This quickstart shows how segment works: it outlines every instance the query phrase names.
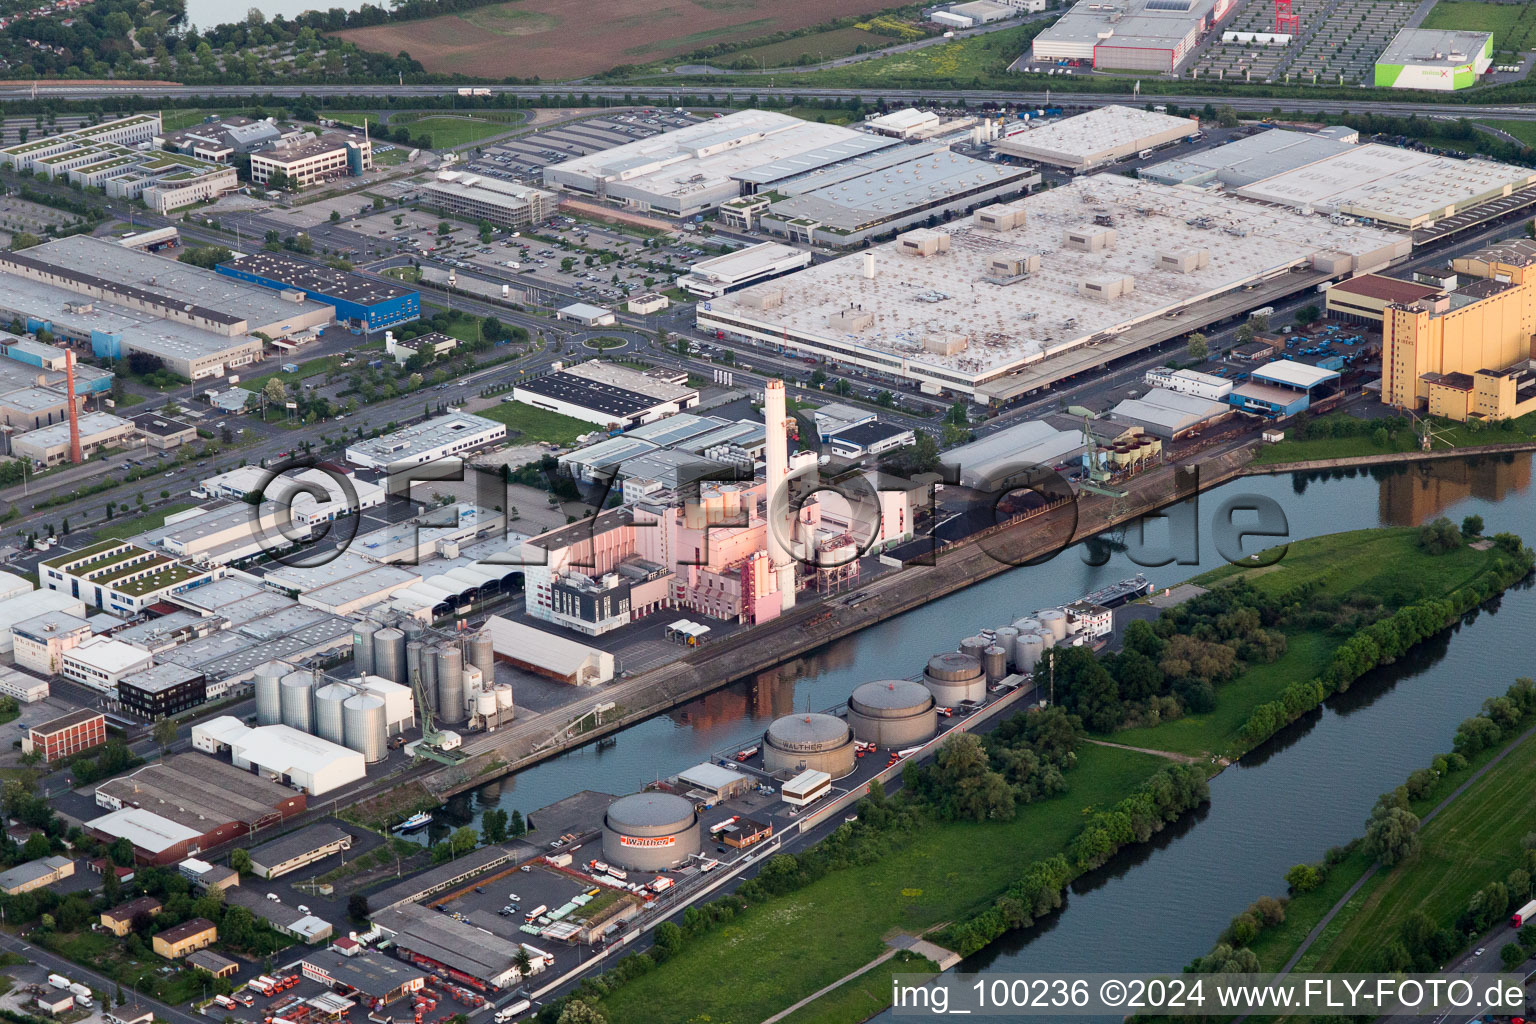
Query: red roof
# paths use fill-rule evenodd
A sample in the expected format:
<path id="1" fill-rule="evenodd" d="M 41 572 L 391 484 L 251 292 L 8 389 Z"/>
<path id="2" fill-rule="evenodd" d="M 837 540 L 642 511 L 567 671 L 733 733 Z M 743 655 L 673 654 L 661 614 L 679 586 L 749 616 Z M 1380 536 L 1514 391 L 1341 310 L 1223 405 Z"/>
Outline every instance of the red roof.
<path id="1" fill-rule="evenodd" d="M 1385 302 L 1409 304 L 1441 293 L 1443 289 L 1375 274 L 1366 274 L 1335 284 L 1332 289 L 1373 298 Z"/>

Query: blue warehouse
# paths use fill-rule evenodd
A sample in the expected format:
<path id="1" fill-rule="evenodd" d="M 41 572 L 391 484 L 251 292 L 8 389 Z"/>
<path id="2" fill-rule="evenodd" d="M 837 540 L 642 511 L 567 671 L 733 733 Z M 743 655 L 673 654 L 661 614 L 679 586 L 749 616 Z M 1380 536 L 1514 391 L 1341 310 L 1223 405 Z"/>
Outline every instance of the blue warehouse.
<path id="1" fill-rule="evenodd" d="M 1228 396 L 1228 401 L 1240 411 L 1264 417 L 1278 419 L 1294 415 L 1338 393 L 1341 375 L 1333 370 L 1289 360 L 1277 360 L 1252 371 L 1248 381 L 1235 387 Z"/>
<path id="2" fill-rule="evenodd" d="M 277 290 L 297 290 L 306 293 L 309 298 L 333 305 L 339 322 L 355 333 L 367 334 L 416 320 L 420 315 L 419 292 L 391 283 L 374 280 L 298 259 L 286 253 L 258 252 L 221 264 L 216 268 L 218 273 Z"/>

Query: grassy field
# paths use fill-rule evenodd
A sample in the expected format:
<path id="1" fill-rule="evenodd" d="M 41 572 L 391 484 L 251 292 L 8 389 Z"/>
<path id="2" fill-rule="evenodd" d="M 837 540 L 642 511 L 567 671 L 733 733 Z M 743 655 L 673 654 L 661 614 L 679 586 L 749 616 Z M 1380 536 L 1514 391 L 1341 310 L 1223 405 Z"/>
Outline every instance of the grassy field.
<path id="1" fill-rule="evenodd" d="M 164 130 L 171 131 L 187 128 L 200 123 L 208 116 L 217 112 L 207 109 L 167 109 L 162 112 L 162 122 Z M 237 111 L 218 111 L 217 113 L 233 114 Z"/>
<path id="2" fill-rule="evenodd" d="M 1004 74 L 1009 64 L 1027 49 L 1028 44 L 1048 23 L 1043 21 L 1014 28 L 932 45 L 920 49 L 863 61 L 843 67 L 805 73 L 794 80 L 808 85 L 847 86 L 869 86 L 886 85 L 908 87 L 946 83 L 958 88 Z"/>
<path id="3" fill-rule="evenodd" d="M 1299 461 L 1340 458 L 1419 450 L 1418 436 L 1411 430 L 1399 429 L 1386 445 L 1378 445 L 1370 435 L 1351 437 L 1336 437 L 1312 439 L 1290 438 L 1278 443 L 1265 445 L 1258 450 L 1255 464 L 1268 465 Z M 1480 445 L 1536 441 L 1536 414 L 1528 414 L 1512 422 L 1512 430 L 1494 429 L 1473 430 L 1463 424 L 1436 421 L 1433 449 L 1441 450 Z"/>
<path id="4" fill-rule="evenodd" d="M 680 1021 L 758 1022 L 876 958 L 885 948 L 883 937 L 895 931 L 922 932 L 942 922 L 958 920 L 989 904 L 1027 862 L 1057 854 L 1081 827 L 1085 810 L 1109 807 L 1168 762 L 1160 758 L 1124 750 L 1084 745 L 1078 749 L 1078 767 L 1068 775 L 1069 792 L 1020 809 L 1013 822 L 947 823 L 927 828 L 879 862 L 835 872 L 804 889 L 753 907 L 703 941 L 691 943 L 661 970 L 652 972 L 623 987 L 603 1002 L 610 1020 L 633 1024 L 676 1024 Z M 873 989 L 863 1003 L 852 991 L 833 996 L 848 1003 L 850 1013 L 833 1015 L 814 1003 L 797 1020 L 848 1022 L 887 1005 Z"/>
<path id="5" fill-rule="evenodd" d="M 801 106 L 789 108 L 786 113 L 804 120 L 839 125 L 849 125 L 859 116 L 848 109 Z"/>
<path id="6" fill-rule="evenodd" d="M 1366 969 L 1381 950 L 1398 936 L 1403 921 L 1417 909 L 1439 922 L 1451 922 L 1478 889 L 1524 864 L 1521 837 L 1536 828 L 1536 804 L 1529 799 L 1530 780 L 1536 773 L 1536 742 L 1524 742 L 1420 831 L 1421 853 L 1388 872 L 1379 872 L 1329 926 L 1297 966 L 1302 970 L 1339 971 Z"/>
<path id="7" fill-rule="evenodd" d="M 522 435 L 519 440 L 527 443 L 545 441 L 561 445 L 573 445 L 578 436 L 598 429 L 594 424 L 545 410 L 538 409 L 520 402 L 499 402 L 494 406 L 477 414 L 506 424 L 510 431 L 516 431 Z"/>
<path id="8" fill-rule="evenodd" d="M 903 949 L 890 959 L 860 976 L 844 984 L 785 1018 L 782 1024 L 845 1024 L 849 1021 L 867 1019 L 889 1006 L 892 977 L 897 974 L 938 975 L 938 964 Z"/>
<path id="9" fill-rule="evenodd" d="M 1528 146 L 1536 147 L 1536 123 L 1520 121 L 1498 120 L 1484 120 L 1483 123 L 1503 131 L 1515 137 Z"/>
<path id="10" fill-rule="evenodd" d="M 766 45 L 739 50 L 721 57 L 719 61 L 735 65 L 740 61 L 772 67 L 824 61 L 859 52 L 861 45 L 866 51 L 897 44 L 899 40 L 854 27 L 848 27 L 810 34 Z"/>
<path id="11" fill-rule="evenodd" d="M 1536 50 L 1536 7 L 1528 3 L 1511 4 L 1478 2 L 1474 0 L 1439 0 L 1420 27 L 1426 29 L 1454 29 L 1492 32 L 1495 52 Z"/>
<path id="12" fill-rule="evenodd" d="M 176 502 L 152 512 L 130 518 L 120 518 L 112 520 L 94 531 L 96 540 L 123 539 L 163 525 L 165 517 L 197 506 L 198 502 Z"/>
<path id="13" fill-rule="evenodd" d="M 299 363 L 297 372 L 291 373 L 277 372 L 247 379 L 243 377 L 238 386 L 248 391 L 260 392 L 271 379 L 280 379 L 286 384 L 292 384 L 298 381 L 327 373 L 334 369 L 340 369 L 342 355 L 334 354 Z"/>
<path id="14" fill-rule="evenodd" d="M 136 406 L 147 401 L 147 396 L 132 392 L 125 392 L 121 398 L 115 400 L 116 406 L 120 408 Z"/>
<path id="15" fill-rule="evenodd" d="M 1311 539 L 1288 547 L 1285 556 L 1270 567 L 1221 566 L 1190 581 L 1205 588 L 1246 575 L 1262 592 L 1282 593 L 1314 580 L 1321 581 L 1323 596 L 1343 597 L 1358 592 L 1376 595 L 1391 610 L 1424 596 L 1445 594 L 1478 575 L 1494 555 L 1465 547 L 1444 556 L 1427 556 L 1417 547 L 1415 529 L 1403 528 L 1348 532 Z M 1309 631 L 1288 633 L 1287 653 L 1270 665 L 1256 665 L 1218 689 L 1216 709 L 1149 728 L 1126 729 L 1113 735 L 1118 742 L 1197 755 L 1209 752 L 1232 752 L 1252 708 L 1276 698 L 1292 681 L 1314 678 L 1326 665 L 1339 638 Z"/>
<path id="16" fill-rule="evenodd" d="M 492 136 L 504 134 L 511 129 L 507 124 L 461 115 L 434 115 L 408 120 L 397 117 L 391 124 L 406 124 L 414 135 L 426 135 L 432 139 L 432 148 L 446 148 L 470 144 Z"/>

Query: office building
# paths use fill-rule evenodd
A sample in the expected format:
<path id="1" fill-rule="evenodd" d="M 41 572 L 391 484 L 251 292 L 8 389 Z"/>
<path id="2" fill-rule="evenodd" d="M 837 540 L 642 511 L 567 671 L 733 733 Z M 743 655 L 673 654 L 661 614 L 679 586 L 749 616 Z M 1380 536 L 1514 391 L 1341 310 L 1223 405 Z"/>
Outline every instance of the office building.
<path id="1" fill-rule="evenodd" d="M 337 320 L 356 333 L 366 334 L 418 319 L 420 315 L 420 294 L 413 289 L 348 273 L 299 259 L 285 253 L 259 252 L 237 258 L 216 268 L 217 273 L 279 291 L 297 291 L 334 307 Z"/>
<path id="2" fill-rule="evenodd" d="M 136 615 L 163 598 L 190 590 L 219 578 L 223 573 L 193 566 L 126 541 L 107 540 L 73 551 L 50 557 L 39 563 L 43 588 L 63 593 L 93 606 L 128 617 Z"/>
<path id="3" fill-rule="evenodd" d="M 172 663 L 158 665 L 123 676 L 116 685 L 117 697 L 126 711 L 152 721 L 176 715 L 201 705 L 206 701 L 206 680 L 203 673 Z"/>
<path id="4" fill-rule="evenodd" d="M 84 618 L 53 610 L 16 622 L 10 627 L 16 664 L 22 668 L 46 677 L 61 672 L 63 654 L 95 634 L 90 623 Z"/>
<path id="5" fill-rule="evenodd" d="M 37 465 L 50 467 L 69 461 L 71 457 L 72 433 L 68 420 L 32 430 L 16 436 L 12 442 L 13 454 L 30 459 Z M 130 444 L 137 432 L 133 422 L 107 413 L 87 413 L 77 417 L 79 442 L 82 456 L 88 459 L 104 449 Z"/>
<path id="6" fill-rule="evenodd" d="M 41 752 L 43 761 L 50 763 L 99 746 L 106 741 L 105 718 L 101 713 L 82 709 L 34 726 L 29 726 L 22 740 L 23 753 Z"/>
<path id="7" fill-rule="evenodd" d="M 300 128 L 279 126 L 273 117 L 257 120 L 238 115 L 209 115 L 201 123 L 182 129 L 161 132 L 154 140 L 155 147 L 218 163 L 231 163 L 238 154 L 247 154 L 279 143 L 296 141 L 308 134 Z"/>
<path id="8" fill-rule="evenodd" d="M 153 665 L 152 656 L 138 647 L 104 636 L 95 636 L 83 640 L 77 645 L 64 653 L 61 659 L 60 674 L 69 679 L 105 693 L 116 695 L 118 684 L 124 677 L 147 670 Z"/>
<path id="9" fill-rule="evenodd" d="M 543 223 L 557 209 L 558 199 L 553 193 L 511 182 L 455 170 L 445 170 L 419 185 L 420 202 L 446 214 L 476 221 L 484 220 L 498 227 L 508 229 L 522 229 Z"/>
<path id="10" fill-rule="evenodd" d="M 332 131 L 316 136 L 306 136 L 290 143 L 250 153 L 250 172 L 252 183 L 269 184 L 275 175 L 281 174 L 291 189 L 303 189 L 315 184 L 348 176 L 360 176 L 373 168 L 372 142 L 362 133 Z"/>
<path id="11" fill-rule="evenodd" d="M 155 412 L 132 415 L 130 419 L 137 433 L 144 438 L 149 448 L 165 451 L 172 450 L 195 441 L 197 437 L 196 428 L 190 424 Z"/>

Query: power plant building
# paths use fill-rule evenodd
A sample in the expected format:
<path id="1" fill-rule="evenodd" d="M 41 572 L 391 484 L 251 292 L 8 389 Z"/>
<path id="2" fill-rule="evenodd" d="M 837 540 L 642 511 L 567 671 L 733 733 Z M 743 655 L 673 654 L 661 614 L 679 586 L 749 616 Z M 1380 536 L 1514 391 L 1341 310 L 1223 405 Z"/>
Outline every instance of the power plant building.
<path id="1" fill-rule="evenodd" d="M 1375 270 L 1406 258 L 1413 242 L 1399 233 L 1357 224 L 1339 224 L 1277 208 L 1261 208 L 1236 198 L 1102 174 L 1083 178 L 1012 203 L 982 208 L 968 223 L 906 232 L 895 240 L 700 304 L 696 313 L 698 327 L 918 383 L 928 393 L 948 392 L 1003 403 L 1189 331 L 1342 275 Z"/>
<path id="2" fill-rule="evenodd" d="M 789 772 L 794 773 L 812 769 L 825 772 L 836 779 L 852 773 L 855 766 L 856 749 L 853 732 L 848 723 L 837 717 L 821 713 L 801 713 L 782 717 L 771 723 L 764 735 L 763 749 L 764 769 L 770 773 Z"/>
<path id="3" fill-rule="evenodd" d="M 620 798 L 611 803 L 604 817 L 602 836 L 603 860 L 631 870 L 654 871 L 665 870 L 682 864 L 701 850 L 699 814 L 693 802 L 675 794 L 647 791 Z"/>
<path id="4" fill-rule="evenodd" d="M 894 749 L 902 749 L 929 741 L 937 732 L 936 700 L 927 687 L 909 680 L 878 680 L 863 684 L 855 689 L 848 702 L 848 721 L 855 739 Z"/>

